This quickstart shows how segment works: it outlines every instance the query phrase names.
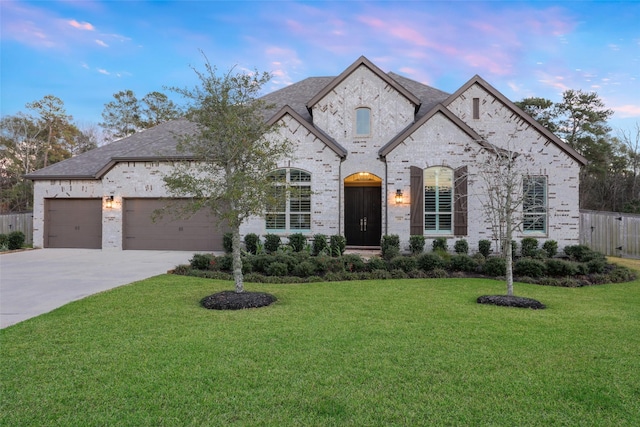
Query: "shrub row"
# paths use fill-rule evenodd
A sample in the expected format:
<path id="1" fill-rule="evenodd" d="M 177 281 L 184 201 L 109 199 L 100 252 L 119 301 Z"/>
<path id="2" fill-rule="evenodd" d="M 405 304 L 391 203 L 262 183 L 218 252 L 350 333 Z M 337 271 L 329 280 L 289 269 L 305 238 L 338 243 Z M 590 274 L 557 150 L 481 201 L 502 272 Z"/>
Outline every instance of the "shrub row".
<path id="1" fill-rule="evenodd" d="M 0 251 L 15 250 L 20 249 L 23 247 L 25 240 L 25 234 L 21 231 L 14 231 L 8 234 L 0 234 Z"/>

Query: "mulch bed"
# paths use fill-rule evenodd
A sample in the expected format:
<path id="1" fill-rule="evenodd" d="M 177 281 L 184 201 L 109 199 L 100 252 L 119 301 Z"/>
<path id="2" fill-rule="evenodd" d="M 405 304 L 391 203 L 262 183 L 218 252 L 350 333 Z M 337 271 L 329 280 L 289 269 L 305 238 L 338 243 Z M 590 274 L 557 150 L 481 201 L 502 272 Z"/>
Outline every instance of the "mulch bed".
<path id="1" fill-rule="evenodd" d="M 500 306 L 524 308 L 537 309 L 543 309 L 547 307 L 540 302 L 534 299 L 522 297 L 503 295 L 486 295 L 478 297 L 477 303 L 482 304 L 490 304 Z"/>
<path id="2" fill-rule="evenodd" d="M 236 310 L 252 308 L 256 308 L 268 306 L 277 300 L 276 296 L 262 292 L 247 292 L 237 293 L 234 291 L 223 291 L 206 297 L 201 300 L 202 306 L 208 309 L 221 310 Z"/>

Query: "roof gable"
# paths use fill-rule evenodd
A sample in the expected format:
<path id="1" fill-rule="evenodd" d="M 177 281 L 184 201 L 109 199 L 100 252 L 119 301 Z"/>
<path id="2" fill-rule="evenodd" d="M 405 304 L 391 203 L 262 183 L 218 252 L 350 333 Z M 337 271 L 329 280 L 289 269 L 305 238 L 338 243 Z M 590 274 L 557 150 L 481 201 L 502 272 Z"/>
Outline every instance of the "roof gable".
<path id="1" fill-rule="evenodd" d="M 307 108 L 310 112 L 315 104 L 316 104 L 329 93 L 333 90 L 356 70 L 361 66 L 365 66 L 378 77 L 400 93 L 416 107 L 416 112 L 419 108 L 421 103 L 420 99 L 384 72 L 365 57 L 363 55 L 337 77 L 336 77 L 312 98 L 307 102 Z"/>
<path id="2" fill-rule="evenodd" d="M 474 85 L 478 85 L 501 102 L 514 113 L 518 115 L 521 119 L 525 121 L 552 142 L 573 159 L 583 165 L 588 163 L 587 159 L 570 146 L 563 141 L 523 111 L 509 99 L 496 89 L 478 75 L 475 75 L 447 99 L 444 103 L 445 106 L 448 106 L 470 88 Z"/>

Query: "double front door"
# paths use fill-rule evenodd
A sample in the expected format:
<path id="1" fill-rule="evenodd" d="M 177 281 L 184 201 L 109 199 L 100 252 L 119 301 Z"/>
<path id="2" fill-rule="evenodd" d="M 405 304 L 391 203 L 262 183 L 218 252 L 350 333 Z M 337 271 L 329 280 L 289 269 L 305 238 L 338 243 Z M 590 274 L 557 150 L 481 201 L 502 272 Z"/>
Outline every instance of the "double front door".
<path id="1" fill-rule="evenodd" d="M 348 246 L 379 246 L 381 237 L 381 187 L 345 187 L 345 235 Z"/>

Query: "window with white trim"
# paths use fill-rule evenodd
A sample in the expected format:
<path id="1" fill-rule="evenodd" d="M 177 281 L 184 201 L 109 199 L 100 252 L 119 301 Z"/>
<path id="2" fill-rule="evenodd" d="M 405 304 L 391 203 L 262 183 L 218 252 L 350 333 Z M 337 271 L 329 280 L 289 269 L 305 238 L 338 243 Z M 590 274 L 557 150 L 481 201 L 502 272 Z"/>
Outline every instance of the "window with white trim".
<path id="1" fill-rule="evenodd" d="M 547 178 L 544 176 L 531 176 L 523 178 L 523 232 L 526 234 L 547 234 Z"/>
<path id="2" fill-rule="evenodd" d="M 453 234 L 453 189 L 454 174 L 452 169 L 444 167 L 432 167 L 424 170 L 424 230 L 426 234 Z"/>
<path id="3" fill-rule="evenodd" d="M 356 109 L 356 135 L 362 136 L 366 135 L 370 135 L 371 129 L 371 109 L 364 107 Z"/>
<path id="4" fill-rule="evenodd" d="M 269 174 L 269 178 L 273 181 L 273 188 L 272 199 L 267 207 L 266 218 L 266 229 L 272 231 L 286 232 L 291 231 L 298 232 L 311 230 L 311 174 L 299 169 L 288 168 L 277 170 Z"/>

